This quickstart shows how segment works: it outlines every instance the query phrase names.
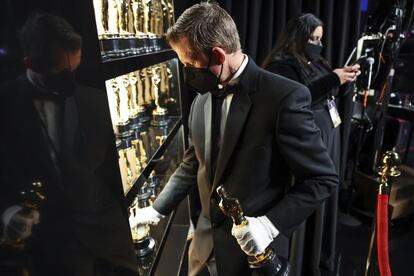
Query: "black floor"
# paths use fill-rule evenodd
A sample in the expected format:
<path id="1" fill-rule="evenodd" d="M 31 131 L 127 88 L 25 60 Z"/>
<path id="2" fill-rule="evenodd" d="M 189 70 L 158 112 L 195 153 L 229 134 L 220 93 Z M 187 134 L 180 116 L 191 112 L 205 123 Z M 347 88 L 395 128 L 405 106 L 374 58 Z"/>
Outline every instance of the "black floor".
<path id="1" fill-rule="evenodd" d="M 338 257 L 337 255 L 338 265 L 335 273 L 328 273 L 324 272 L 322 276 L 345 276 L 364 275 L 365 271 L 366 258 L 368 252 L 371 229 L 371 220 L 366 217 L 359 217 L 363 223 L 358 227 L 351 227 L 340 225 L 338 227 L 337 245 Z M 392 222 L 389 227 L 389 251 L 391 270 L 393 276 L 410 276 L 414 275 L 414 216 L 405 218 L 397 219 Z M 374 269 L 370 276 L 379 275 L 378 269 Z"/>
<path id="2" fill-rule="evenodd" d="M 371 232 L 371 217 L 354 214 L 362 222 L 361 226 L 353 227 L 338 225 L 337 238 L 337 265 L 335 273 L 322 271 L 322 276 L 363 276 L 365 272 L 366 259 L 368 251 Z M 414 276 L 414 214 L 413 216 L 394 220 L 389 226 L 389 252 L 392 276 Z M 183 264 L 180 276 L 187 275 L 187 259 Z M 374 263 L 374 268 L 368 276 L 380 276 L 377 267 Z M 202 276 L 208 276 L 207 270 Z"/>

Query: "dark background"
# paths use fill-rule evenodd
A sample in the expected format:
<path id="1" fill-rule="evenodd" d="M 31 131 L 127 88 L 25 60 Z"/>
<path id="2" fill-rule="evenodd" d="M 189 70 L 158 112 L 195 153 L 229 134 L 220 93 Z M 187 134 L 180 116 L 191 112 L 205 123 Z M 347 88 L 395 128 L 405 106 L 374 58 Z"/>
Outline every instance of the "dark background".
<path id="1" fill-rule="evenodd" d="M 301 13 L 312 13 L 321 18 L 325 25 L 323 38 L 324 50 L 323 54 L 334 68 L 342 66 L 366 27 L 367 21 L 372 25 L 379 22 L 367 19 L 367 14 L 375 13 L 376 17 L 381 18 L 385 17 L 395 1 L 387 0 L 349 0 L 345 1 L 333 0 L 218 0 L 217 2 L 233 16 L 239 31 L 243 50 L 248 54 L 260 65 L 275 43 L 278 35 L 283 29 L 289 19 Z M 93 17 L 92 0 L 22 0 L 18 1 L 8 0 L 0 0 L 1 5 L 0 14 L 0 83 L 15 76 L 19 72 L 23 70 L 21 61 L 17 36 L 18 31 L 29 15 L 38 12 L 48 12 L 57 14 L 67 19 L 83 37 L 84 42 L 82 63 L 80 72 L 88 75 L 78 74 L 81 81 L 103 87 L 101 82 L 102 72 L 99 68 L 100 59 L 96 34 L 95 22 Z M 201 1 L 197 0 L 174 0 L 176 18 L 188 7 Z M 412 4 L 414 0 L 405 0 Z"/>
<path id="2" fill-rule="evenodd" d="M 249 55 L 260 65 L 273 46 L 286 23 L 290 18 L 306 12 L 312 13 L 319 17 L 325 24 L 323 40 L 324 48 L 323 54 L 331 64 L 333 68 L 343 66 L 347 57 L 356 45 L 357 40 L 366 29 L 367 22 L 373 29 L 379 28 L 382 18 L 386 16 L 395 1 L 391 0 L 219 0 L 218 3 L 232 15 L 239 30 L 243 51 Z M 104 89 L 104 76 L 101 61 L 91 0 L 0 0 L 0 84 L 13 78 L 24 71 L 20 50 L 17 37 L 18 31 L 30 14 L 38 12 L 48 12 L 65 17 L 83 37 L 83 50 L 82 63 L 77 73 L 77 78 L 81 83 Z M 343 266 L 349 269 L 344 275 L 362 275 L 364 255 L 368 246 L 369 227 L 349 231 L 343 228 L 338 229 L 339 235 L 338 245 L 342 252 L 343 260 Z M 414 94 L 412 87 L 412 73 L 414 69 L 414 44 L 411 39 L 404 47 L 401 52 L 407 61 L 396 78 L 400 86 L 396 85 L 395 89 Z M 391 243 L 390 256 L 401 263 L 393 265 L 400 270 L 395 270 L 395 275 L 407 275 L 403 264 L 409 265 L 409 258 L 408 248 L 412 248 L 413 240 L 409 242 L 401 240 L 395 246 Z M 201 1 L 191 0 L 174 0 L 176 18 L 187 8 Z M 399 254 L 404 254 L 405 258 L 401 258 L 394 252 L 397 248 L 404 248 L 399 250 Z M 189 101 L 186 101 L 188 105 L 194 95 L 190 94 Z M 414 0 L 407 0 L 411 6 Z M 369 13 L 375 16 L 369 18 Z M 188 106 L 182 106 L 185 111 Z M 407 246 L 402 246 L 401 241 Z M 391 236 L 395 234 L 391 231 Z"/>
<path id="3" fill-rule="evenodd" d="M 310 12 L 321 18 L 325 24 L 323 42 L 325 46 L 324 53 L 334 67 L 342 64 L 354 46 L 361 30 L 361 0 L 334 1 L 333 0 L 223 0 L 217 2 L 232 15 L 237 25 L 240 34 L 243 50 L 260 64 L 271 49 L 273 45 L 288 19 L 304 12 Z M 83 37 L 84 42 L 82 63 L 78 77 L 84 82 L 102 87 L 102 82 L 99 86 L 102 71 L 99 67 L 99 54 L 94 19 L 91 13 L 92 1 L 80 0 L 23 0 L 19 1 L 7 0 L 1 0 L 0 21 L 0 82 L 10 79 L 23 70 L 19 50 L 17 35 L 19 29 L 30 14 L 37 12 L 48 12 L 57 14 L 67 19 Z M 187 0 L 175 0 L 176 18 L 188 7 L 201 1 Z M 89 76 L 83 77 L 82 71 Z"/>

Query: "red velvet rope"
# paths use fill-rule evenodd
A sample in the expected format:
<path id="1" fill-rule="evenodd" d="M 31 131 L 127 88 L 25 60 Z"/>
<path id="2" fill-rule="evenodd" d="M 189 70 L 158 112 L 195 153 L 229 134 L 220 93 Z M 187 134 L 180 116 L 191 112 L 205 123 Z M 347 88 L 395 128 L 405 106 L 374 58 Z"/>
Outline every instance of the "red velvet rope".
<path id="1" fill-rule="evenodd" d="M 377 205 L 377 244 L 378 260 L 380 271 L 380 276 L 392 276 L 390 268 L 388 250 L 388 194 L 378 194 Z"/>

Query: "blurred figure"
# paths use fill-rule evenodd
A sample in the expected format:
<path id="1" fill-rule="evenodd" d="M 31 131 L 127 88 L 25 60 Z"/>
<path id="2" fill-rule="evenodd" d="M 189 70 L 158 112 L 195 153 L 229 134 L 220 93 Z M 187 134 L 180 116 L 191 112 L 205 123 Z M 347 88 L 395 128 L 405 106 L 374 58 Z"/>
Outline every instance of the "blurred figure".
<path id="1" fill-rule="evenodd" d="M 360 73 L 358 64 L 333 70 L 325 59 L 321 55 L 322 50 L 323 22 L 312 14 L 303 14 L 289 21 L 274 48 L 263 63 L 263 67 L 270 71 L 306 85 L 311 93 L 312 99 L 311 108 L 314 114 L 315 122 L 321 131 L 321 137 L 336 168 L 338 175 L 340 171 L 340 129 L 341 119 L 337 110 L 338 98 L 344 95 L 339 94 L 339 87 L 347 83 L 353 82 Z M 319 264 L 322 260 L 322 265 L 332 271 L 334 267 L 336 234 L 338 194 L 338 188 L 334 193 L 316 212 L 313 219 L 307 222 L 307 238 L 305 250 L 307 256 L 304 257 L 304 264 L 306 271 L 306 275 L 320 275 Z"/>
<path id="2" fill-rule="evenodd" d="M 64 19 L 50 14 L 38 14 L 27 20 L 20 33 L 21 44 L 24 54 L 25 73 L 0 88 L 0 116 L 3 129 L 0 144 L 1 171 L 0 176 L 0 205 L 2 246 L 17 240 L 25 243 L 24 252 L 28 258 L 28 268 L 30 275 L 135 275 L 137 271 L 128 219 L 122 202 L 123 194 L 117 167 L 117 157 L 106 96 L 102 91 L 76 84 L 74 73 L 81 62 L 81 51 L 82 39 Z M 23 212 L 19 192 L 27 190 L 34 180 L 43 182 L 45 200 L 38 202 L 38 211 Z"/>

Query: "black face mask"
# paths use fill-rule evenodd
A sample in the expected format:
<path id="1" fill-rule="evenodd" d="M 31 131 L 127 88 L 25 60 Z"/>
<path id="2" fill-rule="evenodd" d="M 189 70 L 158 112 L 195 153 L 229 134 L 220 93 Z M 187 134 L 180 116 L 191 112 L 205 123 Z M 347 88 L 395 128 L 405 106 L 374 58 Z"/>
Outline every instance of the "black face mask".
<path id="1" fill-rule="evenodd" d="M 306 47 L 305 48 L 305 57 L 312 61 L 313 60 L 317 60 L 321 59 L 321 53 L 323 49 L 323 46 L 321 42 L 318 43 L 320 44 L 307 43 Z"/>
<path id="2" fill-rule="evenodd" d="M 204 94 L 208 92 L 212 92 L 212 93 L 220 91 L 222 89 L 222 85 L 220 83 L 220 79 L 223 69 L 223 65 L 222 65 L 219 77 L 215 76 L 209 69 L 210 66 L 211 56 L 210 56 L 207 68 L 184 67 L 183 71 L 184 75 L 184 80 L 190 89 L 200 94 Z"/>
<path id="3" fill-rule="evenodd" d="M 46 76 L 44 76 L 43 81 L 45 86 L 58 96 L 64 97 L 64 98 L 72 96 L 74 91 L 76 82 L 75 79 L 75 75 L 72 71 L 65 69 L 65 70 L 59 73 Z"/>

